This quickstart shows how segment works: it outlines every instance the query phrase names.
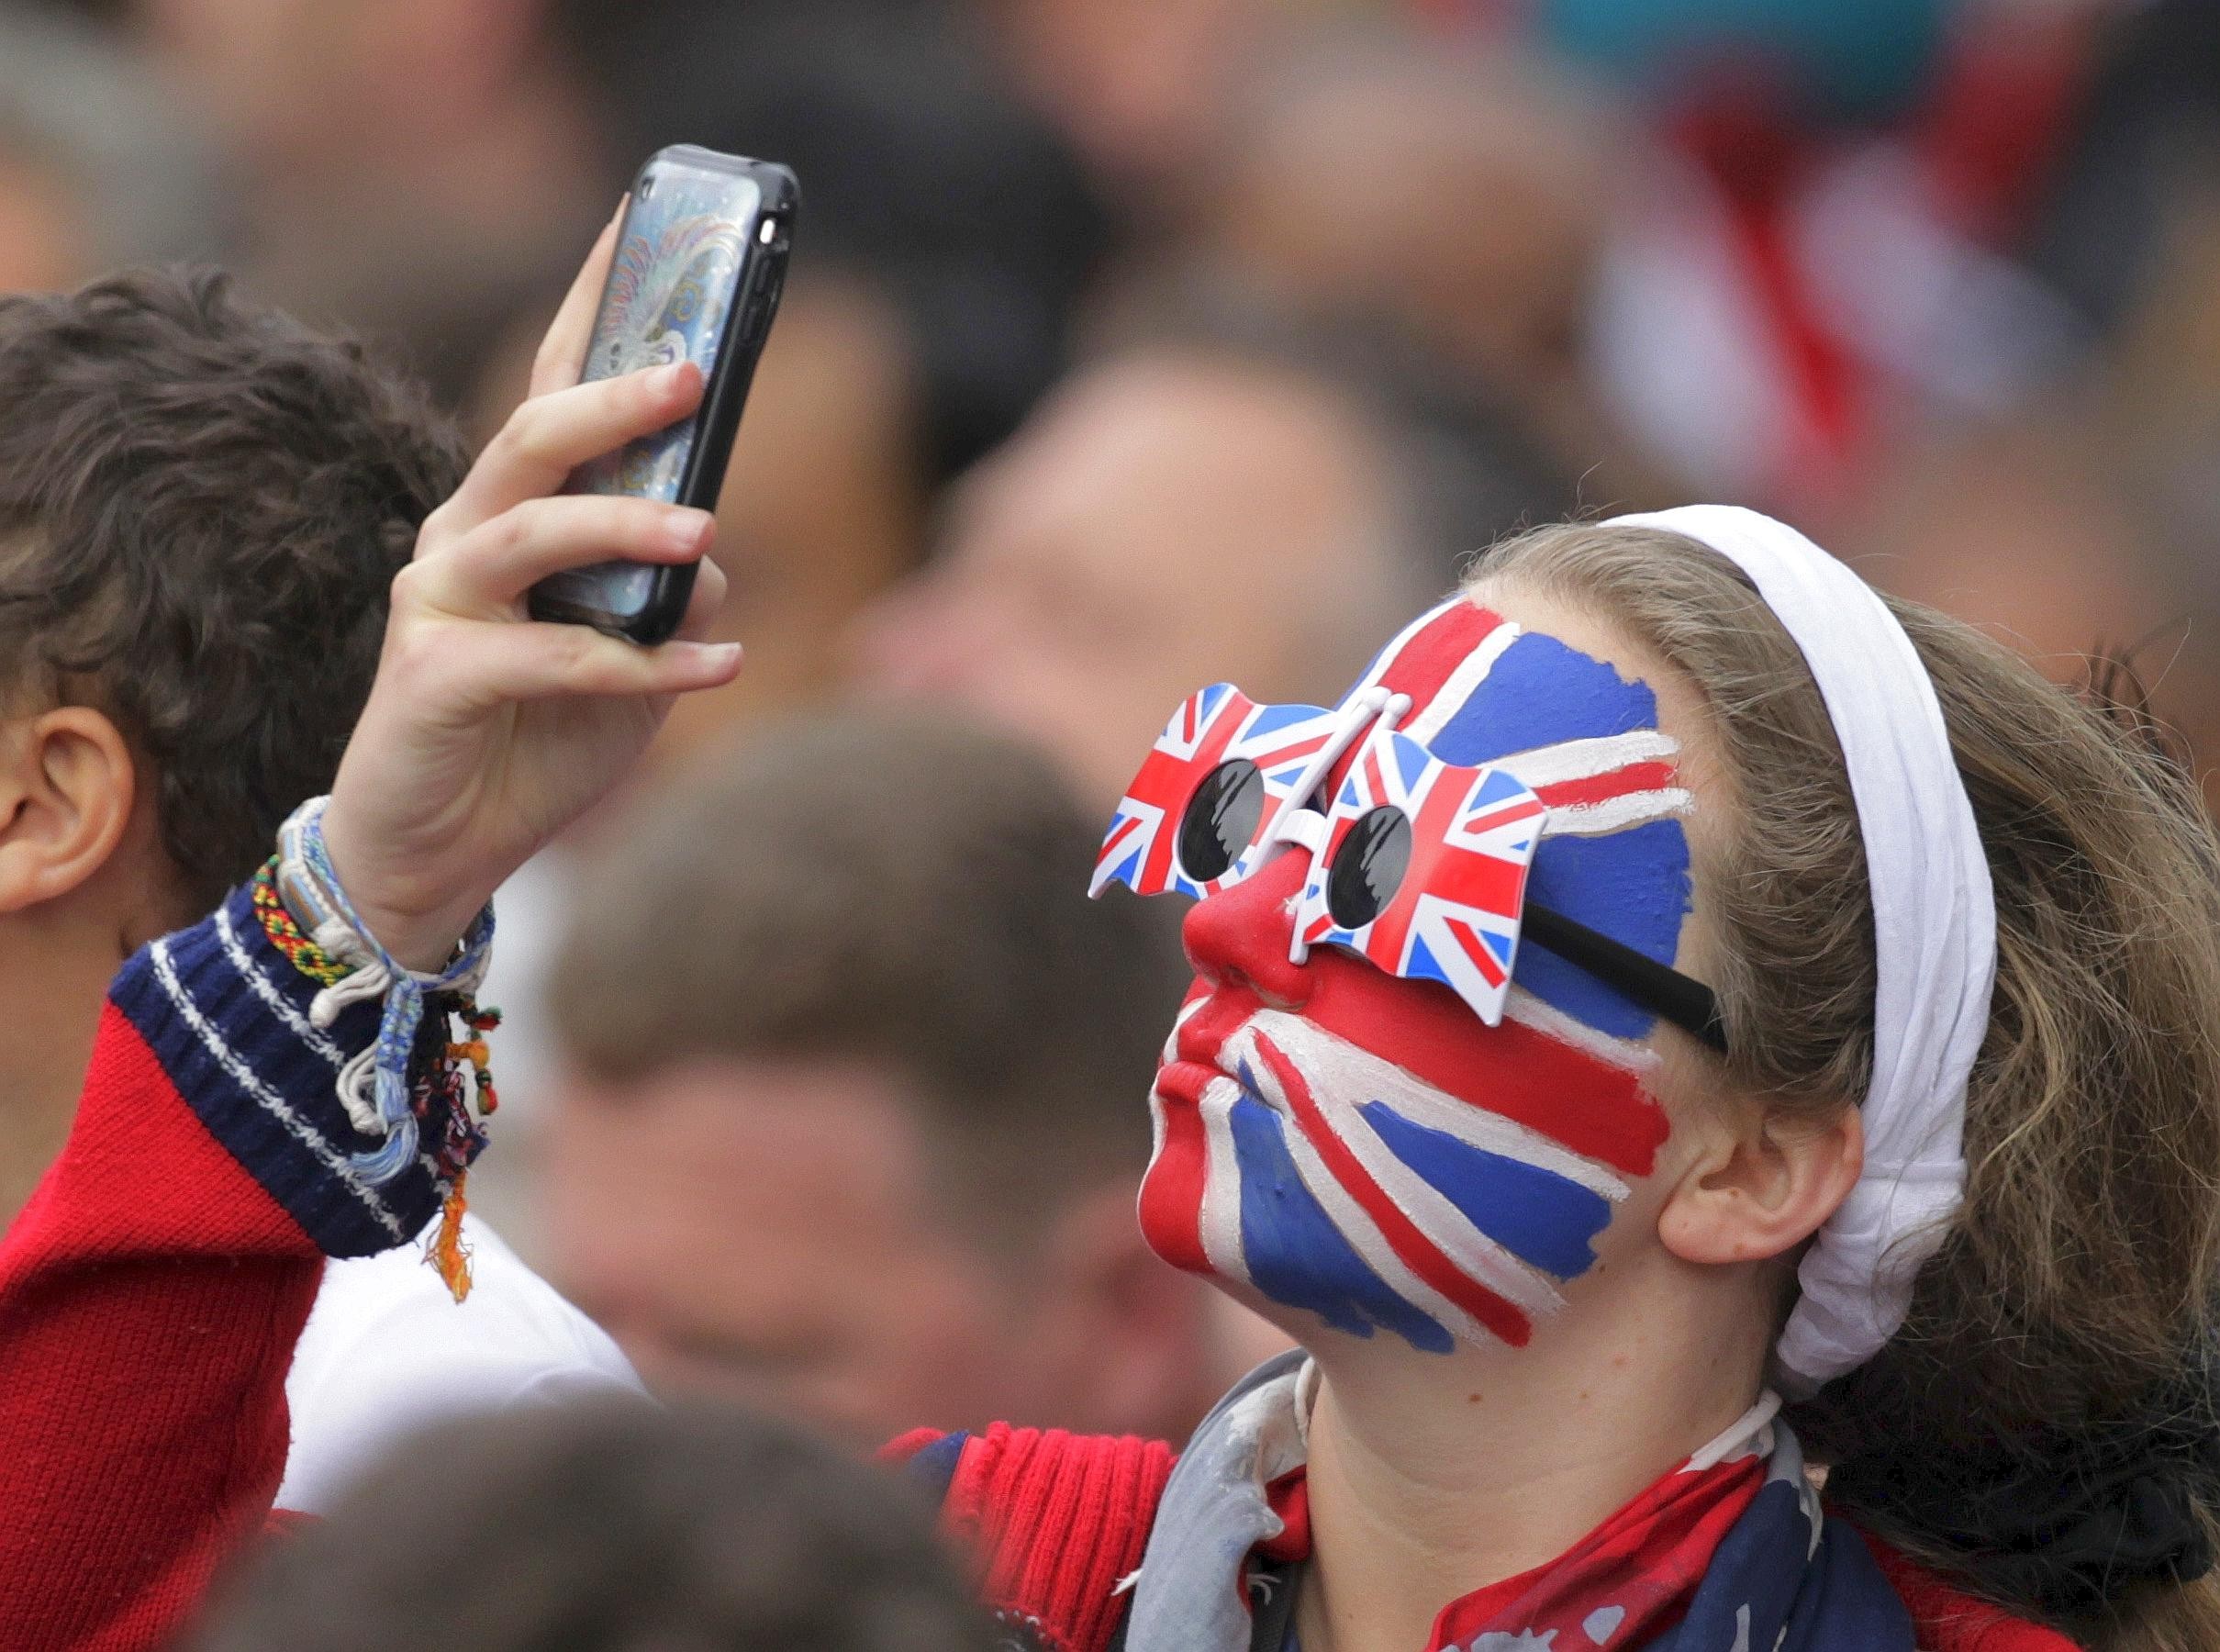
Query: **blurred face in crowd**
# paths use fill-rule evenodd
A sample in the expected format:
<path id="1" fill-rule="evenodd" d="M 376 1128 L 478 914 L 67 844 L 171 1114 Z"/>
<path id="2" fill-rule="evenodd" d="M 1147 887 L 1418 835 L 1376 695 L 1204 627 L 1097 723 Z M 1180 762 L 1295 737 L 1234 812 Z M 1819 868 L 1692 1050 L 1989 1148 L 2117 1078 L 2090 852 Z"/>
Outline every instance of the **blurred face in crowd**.
<path id="1" fill-rule="evenodd" d="M 204 115 L 213 122 L 253 178 L 307 181 L 376 169 L 398 154 L 394 135 L 407 131 L 454 148 L 476 137 L 493 92 L 534 52 L 540 11 L 533 6 L 487 5 L 484 0 L 383 0 L 372 5 L 319 0 L 135 0 L 147 37 Z"/>
<path id="2" fill-rule="evenodd" d="M 258 170 L 284 153 L 343 140 L 360 82 L 370 77 L 378 64 L 371 24 L 383 8 L 318 3 L 315 0 L 140 0 L 139 8 L 152 40 L 208 114 L 218 121 L 242 154 Z"/>
<path id="3" fill-rule="evenodd" d="M 1333 392 L 1291 373 L 1222 357 L 1163 350 L 1131 354 L 1083 373 L 1051 398 L 1010 443 L 963 483 L 939 561 L 877 607 L 863 631 L 863 675 L 879 686 L 962 702 L 1038 741 L 1063 764 L 1088 802 L 1108 809 L 1172 707 L 1202 682 L 1235 680 L 1261 699 L 1319 699 L 1337 692 L 1403 601 L 1407 587 L 1391 557 L 1385 460 L 1371 429 Z"/>
<path id="4" fill-rule="evenodd" d="M 0 150 L 0 292 L 45 292 L 67 287 L 84 275 L 91 255 L 80 214 L 73 209 L 67 180 L 28 156 L 16 156 Z"/>
<path id="5" fill-rule="evenodd" d="M 1193 1393 L 1190 1371 L 1203 1300 L 1147 1254 L 1134 1231 L 1130 1180 L 1067 1201 L 1036 1229 L 981 1232 L 979 1211 L 1028 1204 L 1029 1187 L 981 1187 L 976 1151 L 961 1155 L 935 1142 L 899 1078 L 863 1060 L 711 1058 L 679 1065 L 629 1085 L 571 1077 L 555 1112 L 547 1186 L 556 1278 L 617 1339 L 653 1389 L 734 1401 L 799 1419 L 864 1450 L 917 1425 L 982 1426 L 998 1417 L 1033 1417 L 1090 1431 L 1179 1433 L 1208 1397 Z"/>
<path id="6" fill-rule="evenodd" d="M 1389 307 L 1527 408 L 1568 386 L 1579 372 L 1578 331 L 1610 205 L 1614 156 L 1601 112 L 1565 93 L 1544 62 L 1444 61 L 1428 47 L 1333 59 L 1280 91 L 1222 163 L 1200 232 L 1211 252 L 1294 304 L 1315 307 Z"/>
<path id="7" fill-rule="evenodd" d="M 1145 186 L 1149 198 L 1160 199 L 1189 180 L 1214 137 L 1216 125 L 1243 62 L 1272 35 L 1275 8 L 1260 0 L 994 0 L 981 8 L 1010 66 L 1043 107 L 1052 111 L 1099 173 L 1121 184 Z"/>

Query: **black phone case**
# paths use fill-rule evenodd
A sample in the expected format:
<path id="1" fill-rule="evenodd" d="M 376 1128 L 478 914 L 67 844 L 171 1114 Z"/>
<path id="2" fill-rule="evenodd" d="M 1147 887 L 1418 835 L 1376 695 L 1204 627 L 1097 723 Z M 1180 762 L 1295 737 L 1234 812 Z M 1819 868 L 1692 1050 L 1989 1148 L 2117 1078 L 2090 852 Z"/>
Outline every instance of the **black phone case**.
<path id="1" fill-rule="evenodd" d="M 698 168 L 745 174 L 756 180 L 762 197 L 757 222 L 775 221 L 778 231 L 768 244 L 753 239 L 741 292 L 730 308 L 712 374 L 695 418 L 697 429 L 682 477 L 676 504 L 712 510 L 719 497 L 755 369 L 780 301 L 799 198 L 798 180 L 783 165 L 681 144 L 661 151 L 643 164 L 632 185 L 634 200 L 650 167 L 670 156 Z M 682 622 L 697 576 L 697 564 L 656 567 L 647 601 L 636 614 L 621 616 L 583 605 L 542 585 L 533 587 L 528 606 L 533 619 L 586 624 L 646 646 L 667 641 Z"/>

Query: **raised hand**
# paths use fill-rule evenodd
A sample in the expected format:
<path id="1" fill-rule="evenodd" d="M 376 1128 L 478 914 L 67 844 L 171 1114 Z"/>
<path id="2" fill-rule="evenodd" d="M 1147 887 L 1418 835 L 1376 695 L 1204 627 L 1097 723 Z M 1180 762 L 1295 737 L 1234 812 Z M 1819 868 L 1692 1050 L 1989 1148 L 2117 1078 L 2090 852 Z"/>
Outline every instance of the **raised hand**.
<path id="1" fill-rule="evenodd" d="M 614 219 L 589 256 L 541 346 L 529 394 L 451 498 L 423 523 L 413 562 L 396 578 L 378 677 L 344 756 L 323 825 L 332 864 L 364 923 L 392 955 L 412 968 L 435 969 L 500 881 L 620 779 L 654 735 L 676 694 L 726 684 L 740 669 L 739 646 L 698 642 L 722 600 L 726 582 L 713 562 L 702 564 L 677 638 L 651 650 L 575 625 L 531 621 L 525 609 L 529 587 L 552 573 L 609 559 L 679 564 L 702 558 L 714 527 L 708 513 L 632 498 L 555 493 L 576 466 L 693 413 L 704 388 L 698 369 L 687 363 L 584 385 L 576 382 L 615 240 Z"/>

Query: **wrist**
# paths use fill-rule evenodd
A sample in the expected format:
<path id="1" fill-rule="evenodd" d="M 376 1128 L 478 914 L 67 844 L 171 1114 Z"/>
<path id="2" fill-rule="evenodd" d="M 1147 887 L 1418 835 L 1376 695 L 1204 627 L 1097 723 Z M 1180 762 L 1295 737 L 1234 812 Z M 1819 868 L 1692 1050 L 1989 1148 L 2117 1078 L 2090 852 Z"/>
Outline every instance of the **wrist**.
<path id="1" fill-rule="evenodd" d="M 389 956 L 407 969 L 427 975 L 440 972 L 452 958 L 485 902 L 467 896 L 444 899 L 399 898 L 383 889 L 368 869 L 369 858 L 359 854 L 343 811 L 336 803 L 326 810 L 322 824 L 324 844 L 331 867 L 366 932 Z"/>

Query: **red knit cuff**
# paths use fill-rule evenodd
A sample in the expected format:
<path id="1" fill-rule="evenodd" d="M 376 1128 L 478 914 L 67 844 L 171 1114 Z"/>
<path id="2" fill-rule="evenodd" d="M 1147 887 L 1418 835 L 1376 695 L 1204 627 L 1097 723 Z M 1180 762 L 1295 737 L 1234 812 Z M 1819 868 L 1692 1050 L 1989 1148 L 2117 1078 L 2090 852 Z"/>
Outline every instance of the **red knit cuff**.
<path id="1" fill-rule="evenodd" d="M 966 1442 L 943 1508 L 949 1531 L 973 1546 L 985 1565 L 984 1597 L 997 1613 L 1023 1623 L 1053 1652 L 1095 1652 L 1106 1646 L 1125 1606 L 1116 1585 L 1138 1569 L 1161 1494 L 1175 1458 L 1166 1445 L 1134 1437 L 1078 1436 L 1061 1430 L 1014 1429 L 998 1423 Z"/>

